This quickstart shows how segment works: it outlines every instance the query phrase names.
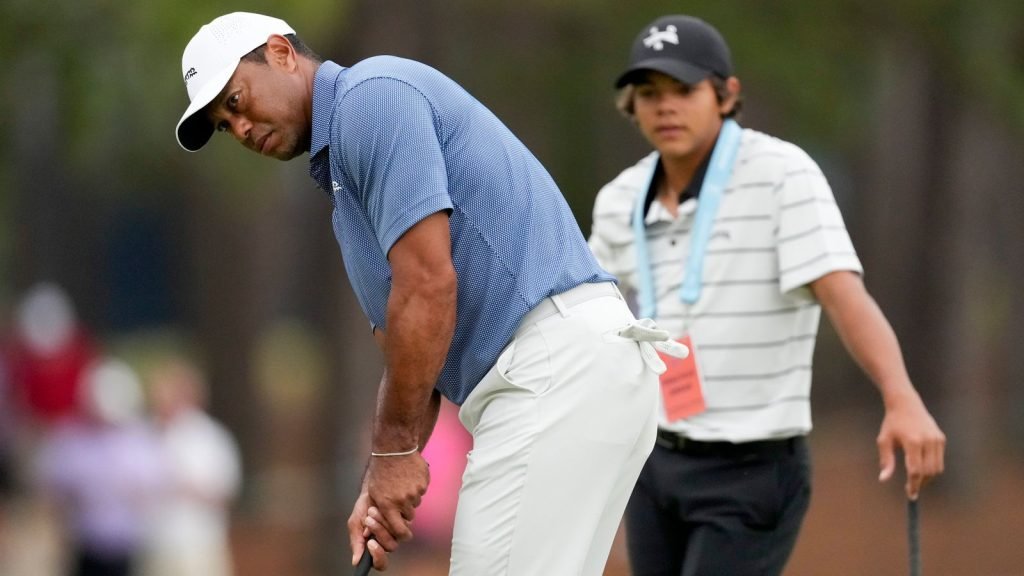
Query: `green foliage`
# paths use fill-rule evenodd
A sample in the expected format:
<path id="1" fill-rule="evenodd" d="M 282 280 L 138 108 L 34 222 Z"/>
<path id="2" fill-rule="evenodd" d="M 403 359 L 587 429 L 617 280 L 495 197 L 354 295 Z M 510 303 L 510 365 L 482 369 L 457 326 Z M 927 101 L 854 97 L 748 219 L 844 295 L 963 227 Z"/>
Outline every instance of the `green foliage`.
<path id="1" fill-rule="evenodd" d="M 576 51 L 570 43 L 536 49 L 549 55 L 544 83 L 571 100 L 571 91 L 597 91 L 603 84 L 582 88 L 580 83 L 599 80 L 593 69 L 611 75 L 610 63 L 623 61 L 627 46 L 641 24 L 660 14 L 685 10 L 715 23 L 731 42 L 739 76 L 772 92 L 752 95 L 778 106 L 780 114 L 795 123 L 792 130 L 809 137 L 837 143 L 857 133 L 858 121 L 865 113 L 865 88 L 878 37 L 899 34 L 923 45 L 976 94 L 1024 122 L 1020 103 L 1024 82 L 1020 60 L 1022 3 L 1010 1 L 969 4 L 961 0 L 899 0 L 875 5 L 854 0 L 810 1 L 694 1 L 684 5 L 662 1 L 628 2 L 576 0 L 481 3 L 462 0 L 460 9 L 480 17 L 527 10 L 536 21 L 548 20 L 596 33 L 590 38 L 580 33 Z M 350 3 L 320 0 L 298 3 L 275 0 L 213 4 L 197 0 L 158 0 L 130 3 L 99 0 L 76 2 L 7 0 L 0 57 L 11 63 L 31 51 L 43 51 L 59 72 L 70 159 L 87 179 L 110 175 L 110 157 L 127 166 L 146 166 L 145 170 L 128 173 L 123 188 L 139 189 L 150 170 L 160 171 L 160 158 L 176 152 L 169 134 L 185 97 L 178 74 L 180 50 L 197 27 L 220 13 L 240 8 L 283 16 L 313 43 L 342 27 Z M 605 62 L 587 63 L 586 55 L 596 53 Z M 476 57 L 482 75 L 489 68 Z"/>
<path id="2" fill-rule="evenodd" d="M 784 128 L 781 135 L 840 154 L 854 154 L 866 145 L 865 120 L 870 114 L 878 56 L 888 38 L 920 47 L 951 89 L 980 100 L 1024 131 L 1024 33 L 1018 23 L 1024 19 L 1024 3 L 1014 0 L 898 0 L 871 4 L 858 0 L 694 0 L 683 5 L 665 0 L 614 2 L 610 0 L 504 1 L 438 0 L 426 8 L 459 15 L 458 37 L 436 32 L 432 42 L 442 47 L 437 63 L 498 112 L 553 171 L 580 215 L 586 214 L 595 183 L 612 175 L 599 140 L 631 131 L 613 112 L 610 82 L 625 61 L 629 44 L 642 25 L 662 13 L 687 12 L 712 21 L 728 38 L 749 105 Z M 146 2 L 6 0 L 0 27 L 0 57 L 6 64 L 4 97 L 9 111 L 16 99 L 30 98 L 38 88 L 12 77 L 21 62 L 50 66 L 56 79 L 62 161 L 77 192 L 111 199 L 159 197 L 196 183 L 227 191 L 227 202 L 265 183 L 275 167 L 231 150 L 195 157 L 179 150 L 171 132 L 186 101 L 179 70 L 181 49 L 198 27 L 223 12 L 239 9 L 275 14 L 288 20 L 312 46 L 339 46 L 337 38 L 360 33 L 359 27 L 347 25 L 354 2 L 261 0 L 212 4 L 197 0 L 151 0 Z M 0 143 L 0 162 L 13 171 L 9 138 Z M 4 133 L 10 133 L 11 119 L 0 120 Z M 624 140 L 626 147 L 642 148 L 640 141 Z"/>
<path id="3" fill-rule="evenodd" d="M 991 2 L 980 4 L 973 10 L 965 11 L 954 36 L 956 41 L 947 61 L 966 93 L 973 99 L 978 99 L 989 104 L 994 114 L 1004 118 L 1019 131 L 1024 129 L 1024 29 L 1019 25 L 1024 18 L 1024 2 Z"/>
<path id="4" fill-rule="evenodd" d="M 4 62 L 16 62 L 35 53 L 54 68 L 58 81 L 63 147 L 75 180 L 100 195 L 146 195 L 146 191 L 165 192 L 169 187 L 157 184 L 180 176 L 182 152 L 174 140 L 173 129 L 187 101 L 180 73 L 180 56 L 186 42 L 202 24 L 230 10 L 258 11 L 283 17 L 305 37 L 315 40 L 326 33 L 329 25 L 336 24 L 347 3 L 319 0 L 297 3 L 274 0 L 214 4 L 196 0 L 153 0 L 145 2 L 85 1 L 59 3 L 13 0 L 5 4 L 4 32 L 0 55 Z M 22 86 L 11 98 L 30 96 L 33 86 Z"/>

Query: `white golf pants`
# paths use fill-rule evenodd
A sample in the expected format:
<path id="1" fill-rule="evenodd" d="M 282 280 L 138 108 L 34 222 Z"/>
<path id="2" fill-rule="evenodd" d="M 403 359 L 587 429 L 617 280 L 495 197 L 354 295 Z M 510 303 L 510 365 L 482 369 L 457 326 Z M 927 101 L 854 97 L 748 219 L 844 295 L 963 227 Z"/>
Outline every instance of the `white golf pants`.
<path id="1" fill-rule="evenodd" d="M 469 455 L 455 520 L 450 574 L 456 576 L 601 576 L 620 520 L 643 464 L 653 448 L 656 428 L 659 362 L 642 353 L 644 345 L 616 334 L 635 319 L 613 284 L 586 284 L 545 300 L 527 315 L 510 344 L 460 408 L 460 419 L 475 440 Z"/>

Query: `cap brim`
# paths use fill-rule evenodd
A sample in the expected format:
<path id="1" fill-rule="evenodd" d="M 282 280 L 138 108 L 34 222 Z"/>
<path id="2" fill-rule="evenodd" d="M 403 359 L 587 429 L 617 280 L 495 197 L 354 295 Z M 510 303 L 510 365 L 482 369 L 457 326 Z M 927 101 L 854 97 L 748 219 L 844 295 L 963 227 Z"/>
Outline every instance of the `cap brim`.
<path id="1" fill-rule="evenodd" d="M 634 63 L 616 79 L 615 88 L 621 88 L 628 84 L 634 83 L 639 75 L 647 71 L 656 71 L 666 74 L 687 85 L 694 85 L 711 75 L 711 71 L 678 60 L 666 58 L 653 58 Z"/>
<path id="2" fill-rule="evenodd" d="M 229 66 L 212 76 L 191 101 L 176 127 L 176 137 L 179 145 L 187 151 L 194 152 L 202 148 L 210 139 L 214 131 L 214 127 L 203 112 L 204 108 L 220 94 L 238 67 L 234 66 Z"/>

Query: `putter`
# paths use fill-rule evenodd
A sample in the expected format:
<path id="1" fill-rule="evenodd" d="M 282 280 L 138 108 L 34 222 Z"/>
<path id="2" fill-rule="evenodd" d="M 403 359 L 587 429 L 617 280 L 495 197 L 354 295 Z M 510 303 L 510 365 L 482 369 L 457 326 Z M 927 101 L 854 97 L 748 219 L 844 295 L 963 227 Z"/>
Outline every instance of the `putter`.
<path id="1" fill-rule="evenodd" d="M 355 568 L 354 576 L 367 576 L 370 574 L 372 567 L 372 558 L 367 548 L 364 550 L 363 554 Z"/>
<path id="2" fill-rule="evenodd" d="M 908 500 L 907 504 L 908 524 L 908 540 L 909 546 L 910 576 L 921 576 L 920 544 L 918 502 L 915 500 Z"/>

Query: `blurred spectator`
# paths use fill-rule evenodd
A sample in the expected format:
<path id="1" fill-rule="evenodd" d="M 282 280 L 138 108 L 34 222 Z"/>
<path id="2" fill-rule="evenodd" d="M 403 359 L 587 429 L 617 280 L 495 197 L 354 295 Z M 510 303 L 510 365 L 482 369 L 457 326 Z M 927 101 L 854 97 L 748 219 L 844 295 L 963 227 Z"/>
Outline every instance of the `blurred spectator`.
<path id="1" fill-rule="evenodd" d="M 159 492 L 164 472 L 158 440 L 142 419 L 143 398 L 140 384 L 133 370 L 119 360 L 106 359 L 87 368 L 82 381 L 80 415 L 62 422 L 44 441 L 39 457 L 39 477 L 43 495 L 55 505 L 66 531 L 72 553 L 68 573 L 77 576 L 130 576 L 136 574 L 134 566 L 144 532 L 146 515 Z"/>
<path id="2" fill-rule="evenodd" d="M 228 576 L 232 571 L 228 538 L 229 504 L 237 492 L 240 475 L 239 453 L 234 440 L 226 429 L 204 412 L 206 390 L 203 378 L 194 366 L 182 360 L 175 359 L 164 363 L 154 371 L 151 381 L 151 401 L 165 460 L 169 467 L 166 491 L 154 511 L 144 570 L 145 576 Z"/>
<path id="3" fill-rule="evenodd" d="M 17 516 L 18 502 L 31 504 L 30 499 L 23 499 L 28 481 L 26 474 L 42 436 L 56 422 L 73 414 L 77 403 L 77 389 L 83 370 L 95 357 L 95 349 L 90 339 L 78 324 L 70 298 L 62 288 L 53 283 L 43 282 L 34 285 L 21 297 L 12 313 L 10 324 L 4 323 L 4 337 L 0 350 L 0 522 L 7 516 Z M 21 528 L 25 523 L 24 518 L 10 518 Z"/>
<path id="4" fill-rule="evenodd" d="M 77 390 L 83 370 L 96 359 L 96 349 L 91 338 L 79 324 L 71 300 L 63 289 L 53 283 L 39 283 L 28 290 L 15 311 L 14 337 L 8 348 L 8 368 L 12 391 L 26 410 L 30 422 L 45 427 L 73 414 L 76 408 Z"/>

